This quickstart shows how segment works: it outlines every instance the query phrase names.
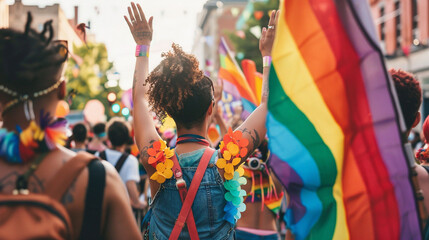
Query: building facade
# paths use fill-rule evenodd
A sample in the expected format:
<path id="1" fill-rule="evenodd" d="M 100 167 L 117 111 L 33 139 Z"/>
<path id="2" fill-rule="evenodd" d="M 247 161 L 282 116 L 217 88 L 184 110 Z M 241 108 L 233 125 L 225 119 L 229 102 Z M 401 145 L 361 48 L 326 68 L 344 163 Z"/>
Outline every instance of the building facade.
<path id="1" fill-rule="evenodd" d="M 194 41 L 192 52 L 199 59 L 201 68 L 215 80 L 217 77 L 217 70 L 219 67 L 219 54 L 218 49 L 221 37 L 224 37 L 229 47 L 233 50 L 233 46 L 227 37 L 227 33 L 236 31 L 236 23 L 240 16 L 248 1 L 246 0 L 224 0 L 220 1 L 214 0 L 208 0 L 198 18 L 197 23 L 198 24 Z"/>
<path id="2" fill-rule="evenodd" d="M 385 54 L 388 68 L 404 69 L 415 74 L 421 83 L 423 90 L 423 101 L 422 112 L 424 117 L 429 116 L 429 22 L 429 0 L 369 0 L 372 13 L 381 43 L 381 46 Z"/>
<path id="3" fill-rule="evenodd" d="M 5 2 L 5 0 L 0 0 L 0 28 L 7 28 L 9 25 L 9 10 L 8 6 Z"/>
<path id="4" fill-rule="evenodd" d="M 54 35 L 53 40 L 67 40 L 69 49 L 72 51 L 73 45 L 77 46 L 81 46 L 83 42 L 81 38 L 75 29 L 75 21 L 69 21 L 61 8 L 59 4 L 56 4 L 42 8 L 36 6 L 28 5 L 24 5 L 20 0 L 16 0 L 14 4 L 9 6 L 9 12 L 8 17 L 9 27 L 15 29 L 23 31 L 27 18 L 27 12 L 31 12 L 33 17 L 32 26 L 35 29 L 40 32 L 43 30 L 43 26 L 45 22 L 49 20 L 53 20 L 52 25 L 54 31 Z"/>

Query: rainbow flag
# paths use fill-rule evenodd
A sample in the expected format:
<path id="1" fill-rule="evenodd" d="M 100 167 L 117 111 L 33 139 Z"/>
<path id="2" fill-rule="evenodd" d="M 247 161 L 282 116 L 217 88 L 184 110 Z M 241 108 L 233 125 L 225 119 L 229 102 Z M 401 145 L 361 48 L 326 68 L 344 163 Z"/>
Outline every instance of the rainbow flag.
<path id="1" fill-rule="evenodd" d="M 400 135 L 405 128 L 398 106 L 396 95 L 386 69 L 367 3 L 363 0 L 282 0 L 281 13 L 277 27 L 277 33 L 272 52 L 273 63 L 270 71 L 269 86 L 270 90 L 267 123 L 272 155 L 271 166 L 289 194 L 289 204 L 285 219 L 297 239 L 421 239 L 417 208 L 410 176 L 410 170 Z"/>
<path id="2" fill-rule="evenodd" d="M 218 75 L 220 79 L 224 80 L 224 91 L 225 91 L 231 94 L 235 97 L 241 99 L 243 106 L 243 111 L 245 116 L 248 115 L 255 110 L 258 102 L 256 97 L 244 75 L 241 70 L 230 51 L 224 39 L 222 37 L 219 47 L 219 51 L 220 67 Z"/>
<path id="3" fill-rule="evenodd" d="M 257 72 L 256 67 L 256 65 L 254 61 L 247 59 L 243 59 L 241 63 L 244 74 L 247 81 L 252 91 L 256 97 L 257 102 L 257 106 L 261 103 L 262 91 L 262 86 L 263 78 L 261 73 Z"/>

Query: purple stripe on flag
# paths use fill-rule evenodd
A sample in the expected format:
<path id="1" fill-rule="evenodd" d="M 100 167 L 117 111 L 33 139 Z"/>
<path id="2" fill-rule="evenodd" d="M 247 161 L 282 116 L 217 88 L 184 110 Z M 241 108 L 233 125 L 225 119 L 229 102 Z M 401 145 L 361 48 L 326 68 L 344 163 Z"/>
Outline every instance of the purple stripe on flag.
<path id="1" fill-rule="evenodd" d="M 288 192 L 293 193 L 289 195 L 288 209 L 294 209 L 295 214 L 293 217 L 294 223 L 290 224 L 295 224 L 301 220 L 305 214 L 307 209 L 303 206 L 301 198 L 301 192 L 303 184 L 302 180 L 296 172 L 292 169 L 288 163 L 280 159 L 276 154 L 272 154 L 270 158 L 269 165 L 270 168 L 282 169 L 282 171 L 276 171 L 274 172 L 276 176 L 282 184 L 284 186 L 288 186 Z"/>
<path id="2" fill-rule="evenodd" d="M 241 99 L 241 96 L 236 86 L 230 82 L 226 80 L 223 80 L 223 90 L 228 93 L 232 95 L 235 99 Z"/>
<path id="3" fill-rule="evenodd" d="M 420 239 L 420 233 L 419 224 L 412 186 L 409 179 L 408 173 L 407 159 L 404 155 L 402 144 L 398 131 L 398 124 L 396 114 L 389 89 L 392 89 L 386 78 L 385 67 L 383 63 L 383 58 L 371 42 L 375 36 L 366 36 L 363 31 L 374 33 L 376 32 L 363 29 L 355 17 L 353 11 L 350 7 L 348 1 L 339 0 L 335 0 L 338 9 L 345 9 L 338 13 L 344 25 L 348 35 L 361 60 L 361 71 L 372 115 L 376 137 L 383 160 L 389 172 L 390 179 L 394 186 L 401 219 L 401 239 Z M 361 0 L 351 0 L 359 5 Z M 357 10 L 367 10 L 361 6 Z"/>

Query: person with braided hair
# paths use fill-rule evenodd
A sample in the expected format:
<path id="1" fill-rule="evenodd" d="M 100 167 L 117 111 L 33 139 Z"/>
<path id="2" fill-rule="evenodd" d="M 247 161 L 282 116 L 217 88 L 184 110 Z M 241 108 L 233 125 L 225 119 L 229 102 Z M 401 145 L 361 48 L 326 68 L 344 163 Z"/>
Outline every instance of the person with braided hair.
<path id="1" fill-rule="evenodd" d="M 140 239 L 141 235 L 135 222 L 124 187 L 118 174 L 111 164 L 97 160 L 94 156 L 87 153 L 75 153 L 62 146 L 66 138 L 65 119 L 55 119 L 56 105 L 65 95 L 65 81 L 61 78 L 63 66 L 68 56 L 67 47 L 52 40 L 53 36 L 52 20 L 45 22 L 41 34 L 31 28 L 32 16 L 29 12 L 24 32 L 10 29 L 0 29 L 0 102 L 3 119 L 3 127 L 0 131 L 0 239 Z"/>
<path id="2" fill-rule="evenodd" d="M 185 53 L 178 44 L 173 44 L 170 51 L 162 54 L 163 59 L 150 74 L 148 69 L 149 53 L 153 30 L 153 16 L 147 19 L 140 5 L 132 3 L 128 10 L 129 16 L 124 16 L 136 43 L 136 61 L 133 87 L 135 139 L 141 154 L 140 160 L 150 177 L 150 188 L 153 197 L 149 227 L 144 236 L 150 239 L 195 239 L 233 239 L 236 220 L 240 218 L 240 213 L 246 209 L 243 200 L 245 193 L 240 187 L 245 180 L 242 176 L 244 170 L 240 166 L 261 142 L 266 133 L 265 121 L 267 112 L 269 62 L 274 38 L 276 21 L 275 16 L 271 16 L 269 27 L 262 32 L 260 48 L 267 62 L 263 70 L 264 82 L 262 103 L 236 131 L 229 130 L 220 145 L 220 151 L 210 148 L 207 138 L 207 131 L 216 107 L 213 83 L 211 79 L 203 74 L 194 55 Z M 149 105 L 161 120 L 168 115 L 176 122 L 178 138 L 176 147 L 173 151 L 162 141 L 155 128 Z"/>

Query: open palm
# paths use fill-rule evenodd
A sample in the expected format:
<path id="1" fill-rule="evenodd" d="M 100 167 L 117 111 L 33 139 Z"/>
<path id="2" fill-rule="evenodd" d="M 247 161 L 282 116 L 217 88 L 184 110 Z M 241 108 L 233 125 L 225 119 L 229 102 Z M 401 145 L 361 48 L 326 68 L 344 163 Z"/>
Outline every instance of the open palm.
<path id="1" fill-rule="evenodd" d="M 149 17 L 149 21 L 147 21 L 144 13 L 139 3 L 136 7 L 136 5 L 133 1 L 130 8 L 128 6 L 129 20 L 127 16 L 124 17 L 128 25 L 136 43 L 139 45 L 150 45 L 152 38 L 153 30 L 152 25 L 153 17 Z"/>
<path id="2" fill-rule="evenodd" d="M 262 31 L 262 32 L 259 43 L 259 48 L 262 55 L 263 56 L 271 56 L 271 52 L 273 45 L 275 37 L 275 30 L 278 20 L 279 12 L 281 11 L 272 11 L 268 25 L 268 29 L 264 27 Z"/>

